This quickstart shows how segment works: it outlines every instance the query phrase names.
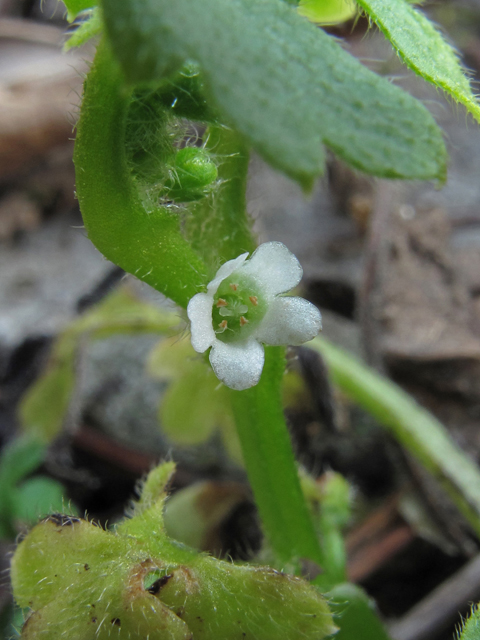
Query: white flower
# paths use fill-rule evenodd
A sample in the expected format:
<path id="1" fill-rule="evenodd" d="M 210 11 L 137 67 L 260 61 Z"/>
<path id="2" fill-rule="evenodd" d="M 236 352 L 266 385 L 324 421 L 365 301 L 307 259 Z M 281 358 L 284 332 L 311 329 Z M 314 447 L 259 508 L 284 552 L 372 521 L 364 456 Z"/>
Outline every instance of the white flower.
<path id="1" fill-rule="evenodd" d="M 196 352 L 202 353 L 212 346 L 209 359 L 216 376 L 227 386 L 236 390 L 243 390 L 255 386 L 259 381 L 264 363 L 264 348 L 262 343 L 269 345 L 298 345 L 310 340 L 317 335 L 321 328 L 321 314 L 315 306 L 302 298 L 281 296 L 299 283 L 304 272 L 296 257 L 281 242 L 269 242 L 259 246 L 249 260 L 247 252 L 223 264 L 207 287 L 207 292 L 195 295 L 188 304 L 187 313 L 191 323 L 191 343 Z"/>

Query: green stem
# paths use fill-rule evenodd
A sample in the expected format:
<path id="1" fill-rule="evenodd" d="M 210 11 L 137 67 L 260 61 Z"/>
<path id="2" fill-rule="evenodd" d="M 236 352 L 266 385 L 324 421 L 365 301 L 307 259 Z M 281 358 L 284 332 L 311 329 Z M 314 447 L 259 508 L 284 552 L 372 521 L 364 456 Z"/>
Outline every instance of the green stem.
<path id="1" fill-rule="evenodd" d="M 84 222 L 90 239 L 107 258 L 163 293 L 185 308 L 190 298 L 200 290 L 207 280 L 206 267 L 181 234 L 179 214 L 163 206 L 146 212 L 127 164 L 125 145 L 126 116 L 132 93 L 125 87 L 121 72 L 106 43 L 99 45 L 93 66 L 87 78 L 75 147 L 76 187 Z"/>
<path id="2" fill-rule="evenodd" d="M 308 345 L 323 356 L 329 368 L 333 381 L 338 387 L 373 416 L 384 426 L 391 431 L 395 438 L 411 452 L 440 483 L 472 526 L 476 533 L 480 535 L 480 472 L 476 464 L 462 451 L 454 443 L 444 426 L 432 415 L 393 382 L 381 376 L 341 349 L 333 345 L 323 338 L 316 338 Z"/>
<path id="3" fill-rule="evenodd" d="M 281 384 L 285 368 L 284 348 L 267 346 L 264 370 L 259 385 L 245 391 L 232 391 L 231 396 L 239 436 L 246 468 L 267 537 L 279 560 L 285 563 L 307 557 L 322 566 L 322 554 L 308 507 L 303 496 L 289 436 L 283 413 L 281 401 Z"/>

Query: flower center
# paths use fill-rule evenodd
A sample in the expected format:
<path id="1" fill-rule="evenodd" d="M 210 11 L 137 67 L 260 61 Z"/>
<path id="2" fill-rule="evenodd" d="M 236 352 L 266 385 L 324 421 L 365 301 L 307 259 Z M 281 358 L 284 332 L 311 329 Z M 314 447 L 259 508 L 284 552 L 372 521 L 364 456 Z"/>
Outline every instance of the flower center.
<path id="1" fill-rule="evenodd" d="M 241 278 L 235 273 L 221 283 L 215 295 L 212 310 L 212 322 L 217 338 L 224 342 L 233 342 L 243 340 L 248 337 L 259 324 L 268 309 L 265 299 L 252 279 Z"/>

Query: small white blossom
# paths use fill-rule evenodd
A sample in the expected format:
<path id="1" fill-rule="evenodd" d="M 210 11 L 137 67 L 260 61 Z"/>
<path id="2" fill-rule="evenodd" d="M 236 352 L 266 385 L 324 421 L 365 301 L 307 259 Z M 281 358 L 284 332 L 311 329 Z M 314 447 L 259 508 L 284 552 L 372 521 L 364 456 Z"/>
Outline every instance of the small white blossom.
<path id="1" fill-rule="evenodd" d="M 264 363 L 264 345 L 298 345 L 313 339 L 321 329 L 321 314 L 315 306 L 302 298 L 279 295 L 290 290 L 300 282 L 303 274 L 302 268 L 296 257 L 281 242 L 269 242 L 259 246 L 248 260 L 248 252 L 223 264 L 207 287 L 207 292 L 195 295 L 188 304 L 187 313 L 191 323 L 191 343 L 196 352 L 203 353 L 211 346 L 209 359 L 216 376 L 227 386 L 236 390 L 243 390 L 255 386 L 259 381 Z"/>

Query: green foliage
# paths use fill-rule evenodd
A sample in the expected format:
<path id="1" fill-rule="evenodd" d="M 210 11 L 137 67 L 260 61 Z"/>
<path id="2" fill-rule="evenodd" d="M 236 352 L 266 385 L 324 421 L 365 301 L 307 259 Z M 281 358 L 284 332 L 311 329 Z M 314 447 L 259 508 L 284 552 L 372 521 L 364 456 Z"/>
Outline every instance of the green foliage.
<path id="1" fill-rule="evenodd" d="M 154 377 L 170 380 L 170 385 L 162 399 L 159 409 L 159 421 L 165 434 L 176 443 L 182 445 L 193 445 L 207 440 L 216 429 L 220 430 L 223 442 L 232 459 L 238 463 L 242 461 L 241 452 L 234 421 L 228 389 L 219 383 L 212 371 L 193 349 L 189 341 L 175 338 L 161 341 L 151 353 L 148 366 L 149 372 Z"/>
<path id="2" fill-rule="evenodd" d="M 405 446 L 436 479 L 449 495 L 477 533 L 480 533 L 480 472 L 476 464 L 462 451 L 452 441 L 445 427 L 430 413 L 416 403 L 414 399 L 395 384 L 361 363 L 346 352 L 330 343 L 325 338 L 316 338 L 308 344 L 323 356 L 329 368 L 333 382 L 388 429 L 401 444 Z"/>
<path id="3" fill-rule="evenodd" d="M 463 623 L 457 635 L 458 640 L 480 640 L 480 611 L 477 605 L 472 607 L 470 615 Z"/>
<path id="4" fill-rule="evenodd" d="M 45 444 L 41 441 L 30 436 L 23 436 L 4 447 L 0 459 L 0 538 L 13 539 L 17 533 L 19 525 L 31 525 L 52 509 L 63 509 L 63 488 L 58 482 L 42 476 L 24 479 L 35 471 L 44 461 L 46 450 Z"/>
<path id="5" fill-rule="evenodd" d="M 140 191 L 146 210 L 154 210 L 159 200 L 167 204 L 178 204 L 202 199 L 212 191 L 218 176 L 217 166 L 207 149 L 189 145 L 198 143 L 196 131 L 180 118 L 181 112 L 186 113 L 190 108 L 197 115 L 208 115 L 200 98 L 190 95 L 190 100 L 177 100 L 177 94 L 182 98 L 190 91 L 198 91 L 200 82 L 198 71 L 191 65 L 184 68 L 172 81 L 159 89 L 141 88 L 134 91 L 126 115 L 125 145 L 127 165 Z"/>
<path id="6" fill-rule="evenodd" d="M 64 491 L 62 485 L 56 481 L 47 477 L 40 477 L 27 479 L 18 487 L 15 497 L 15 520 L 24 524 L 30 526 L 36 523 L 38 519 L 54 511 L 61 511 L 65 508 Z"/>
<path id="7" fill-rule="evenodd" d="M 224 530 L 226 520 L 238 505 L 245 501 L 247 494 L 244 487 L 236 483 L 218 483 L 209 481 L 195 483 L 177 491 L 168 500 L 164 516 L 167 534 L 178 541 L 200 550 L 216 548 L 218 553 L 218 541 Z"/>
<path id="8" fill-rule="evenodd" d="M 98 4 L 95 0 L 65 0 L 64 3 L 67 8 L 67 18 L 71 23 L 78 15 L 78 14 L 94 7 Z"/>
<path id="9" fill-rule="evenodd" d="M 32 611 L 22 630 L 22 639 L 51 640 L 67 637 L 71 640 L 148 637 L 152 640 L 186 640 L 193 637 L 218 640 L 252 637 L 262 640 L 275 640 L 280 632 L 285 640 L 293 640 L 300 635 L 307 640 L 320 640 L 335 630 L 327 605 L 316 589 L 299 579 L 262 567 L 238 566 L 200 554 L 169 539 L 165 533 L 162 513 L 165 496 L 163 489 L 172 472 L 172 464 L 152 470 L 131 518 L 118 525 L 115 531 L 106 531 L 85 520 L 54 514 L 35 527 L 19 545 L 12 561 L 11 575 L 15 599 L 20 606 L 30 607 Z"/>
<path id="10" fill-rule="evenodd" d="M 65 43 L 64 50 L 68 51 L 73 48 L 81 46 L 93 37 L 97 35 L 101 32 L 103 25 L 100 12 L 98 8 L 95 8 L 89 11 L 84 21 L 81 22 Z"/>
<path id="11" fill-rule="evenodd" d="M 292 1 L 270 0 L 101 0 L 106 32 L 87 80 L 75 150 L 77 192 L 88 235 L 103 255 L 185 307 L 196 293 L 203 291 L 220 264 L 255 247 L 245 209 L 245 190 L 250 143 L 264 158 L 309 189 L 324 165 L 323 144 L 358 169 L 386 178 L 445 178 L 446 157 L 442 136 L 429 113 L 420 103 L 352 58 L 335 40 L 300 16 Z M 151 472 L 130 518 L 108 532 L 84 520 L 55 515 L 40 523 L 19 546 L 11 568 L 17 603 L 34 609 L 22 631 L 22 638 L 109 638 L 232 639 L 245 637 L 319 640 L 334 630 L 327 607 L 314 588 L 297 579 L 264 568 L 238 567 L 200 555 L 167 538 L 163 521 L 164 488 L 174 468 L 170 463 Z M 345 553 L 341 529 L 349 518 L 349 487 L 341 476 L 331 476 L 310 495 L 311 511 L 304 499 L 282 410 L 281 389 L 285 365 L 283 348 L 267 348 L 263 375 L 258 386 L 240 393 L 217 387 L 200 359 L 188 364 L 188 356 L 169 355 L 164 344 L 157 352 L 153 368 L 173 379 L 161 412 L 167 431 L 188 443 L 207 437 L 218 423 L 226 434 L 235 421 L 246 467 L 275 563 L 299 569 L 302 559 L 313 560 L 324 569 L 316 584 L 327 587 L 345 580 Z M 480 475 L 451 444 L 439 424 L 386 383 L 322 342 L 313 342 L 332 365 L 337 382 L 390 428 L 446 486 L 480 532 Z M 22 406 L 22 423 L 46 440 L 58 433 L 70 401 L 74 378 L 74 359 L 80 336 L 101 337 L 119 331 L 164 331 L 169 324 L 143 308 L 132 314 L 110 302 L 98 316 L 88 314 L 65 333 L 55 347 L 49 369 Z M 429 81 L 443 87 L 478 116 L 478 108 L 454 54 L 426 19 L 402 0 L 360 0 L 409 66 Z M 386 640 L 386 635 L 363 592 L 352 585 L 339 584 L 330 592 L 341 622 L 340 640 Z M 73 47 L 103 28 L 98 9 L 69 42 Z M 95 4 L 93 0 L 66 0 L 69 20 Z M 319 5 L 302 0 L 298 11 L 318 20 Z M 40 487 L 26 483 L 18 494 L 31 503 Z M 346 14 L 344 0 L 335 0 L 335 20 Z M 334 0 L 321 4 L 322 17 Z"/>
<path id="12" fill-rule="evenodd" d="M 343 531 L 351 517 L 351 508 L 352 496 L 349 484 L 340 474 L 332 472 L 325 473 L 320 479 L 316 480 L 301 470 L 300 477 L 304 494 L 310 504 L 313 514 L 323 553 L 322 572 L 315 581 L 315 584 L 325 590 L 346 581 L 346 551 L 343 536 Z"/>
<path id="13" fill-rule="evenodd" d="M 183 70 L 175 80 L 159 89 L 128 91 L 123 84 L 121 72 L 104 44 L 97 52 L 96 60 L 88 78 L 75 149 L 75 160 L 77 167 L 77 191 L 84 220 L 90 239 L 110 259 L 185 307 L 191 297 L 205 286 L 214 271 L 213 262 L 238 256 L 234 242 L 252 247 L 253 243 L 246 218 L 244 193 L 233 209 L 229 206 L 245 182 L 248 155 L 244 153 L 228 130 L 223 129 L 211 134 L 217 139 L 218 165 L 218 181 L 209 184 L 215 173 L 210 160 L 206 163 L 207 149 L 193 152 L 204 158 L 198 167 L 190 161 L 189 172 L 194 174 L 185 185 L 185 167 L 178 166 L 176 145 L 184 136 L 186 123 L 177 116 L 185 116 L 190 105 L 195 115 L 202 106 L 201 100 L 184 100 L 185 93 L 192 85 L 201 86 L 198 74 Z M 211 214 L 204 234 L 199 234 L 193 247 L 184 236 L 189 234 L 189 220 L 195 219 L 191 227 L 195 228 L 207 211 Z M 178 203 L 170 201 L 173 189 L 184 203 L 205 194 L 206 206 L 194 202 L 179 208 Z M 180 190 L 168 181 L 172 175 L 179 176 L 178 168 L 183 171 L 183 184 Z M 209 252 L 207 266 L 199 254 Z M 224 138 L 229 151 L 228 157 L 224 155 Z M 228 225 L 232 228 L 227 235 L 224 231 Z M 202 246 L 202 251 L 196 252 L 197 246 Z M 167 108 L 167 97 L 172 101 Z"/>
<path id="14" fill-rule="evenodd" d="M 101 44 L 87 82 L 76 141 L 74 158 L 77 170 L 77 193 L 89 238 L 106 257 L 159 290 L 184 308 L 192 296 L 200 290 L 207 279 L 205 266 L 182 236 L 178 213 L 169 207 L 160 206 L 147 210 L 128 168 L 124 137 L 127 111 L 132 93 L 125 90 L 120 71 L 105 46 Z"/>
<path id="15" fill-rule="evenodd" d="M 336 585 L 329 593 L 329 603 L 335 614 L 335 620 L 339 626 L 339 631 L 335 636 L 335 640 L 390 640 L 386 631 L 376 613 L 374 601 L 358 586 L 350 583 Z"/>
<path id="16" fill-rule="evenodd" d="M 312 22 L 319 24 L 334 24 L 343 22 L 352 18 L 355 14 L 357 10 L 356 3 L 351 0 L 300 0 L 298 7 L 298 13 L 303 16 L 308 18 Z"/>
<path id="17" fill-rule="evenodd" d="M 18 409 L 18 414 L 23 430 L 47 442 L 53 440 L 60 432 L 69 408 L 75 384 L 75 360 L 77 341 L 73 336 L 66 334 L 59 338 L 54 347 L 46 369 L 24 395 Z"/>
<path id="18" fill-rule="evenodd" d="M 40 377 L 29 389 L 21 401 L 19 408 L 19 418 L 23 430 L 45 442 L 49 442 L 59 434 L 69 409 L 75 386 L 75 362 L 80 342 L 85 339 L 99 339 L 118 334 L 132 334 L 143 333 L 166 334 L 178 325 L 178 317 L 170 313 L 139 301 L 129 293 L 127 289 L 123 289 L 111 295 L 103 302 L 68 326 L 56 341 L 44 372 Z"/>
<path id="19" fill-rule="evenodd" d="M 405 0 L 358 0 L 359 4 L 375 22 L 383 32 L 407 66 L 426 80 L 443 89 L 456 100 L 463 104 L 474 117 L 480 121 L 480 106 L 474 96 L 468 79 L 459 62 L 457 52 L 448 44 L 440 33 L 426 17 Z"/>
<path id="20" fill-rule="evenodd" d="M 241 136 L 230 128 L 212 124 L 207 130 L 205 136 L 205 147 L 216 159 L 218 170 L 218 179 L 214 193 L 192 206 L 186 219 L 185 233 L 187 238 L 209 267 L 209 272 L 213 277 L 220 264 L 245 252 L 254 252 L 256 245 L 251 230 L 251 223 L 246 214 L 246 193 L 249 152 Z M 199 97 L 195 100 L 198 104 Z"/>
<path id="21" fill-rule="evenodd" d="M 270 163 L 298 180 L 307 188 L 323 168 L 322 141 L 352 165 L 367 172 L 386 177 L 423 178 L 445 178 L 445 152 L 441 135 L 429 113 L 420 103 L 386 80 L 372 73 L 346 52 L 329 36 L 317 29 L 281 0 L 265 0 L 260 3 L 253 0 L 198 0 L 193 3 L 189 0 L 147 0 L 143 2 L 104 0 L 103 5 L 106 28 L 115 54 L 130 82 L 162 80 L 188 58 L 199 63 L 204 74 L 207 94 L 223 115 Z"/>
<path id="22" fill-rule="evenodd" d="M 169 169 L 169 180 L 166 185 L 166 196 L 178 202 L 187 202 L 200 199 L 209 193 L 209 187 L 214 183 L 218 176 L 217 168 L 210 156 L 204 149 L 200 149 L 196 147 L 186 147 L 179 150 L 175 155 L 173 164 Z"/>

